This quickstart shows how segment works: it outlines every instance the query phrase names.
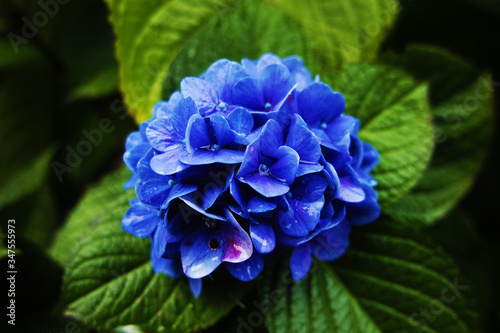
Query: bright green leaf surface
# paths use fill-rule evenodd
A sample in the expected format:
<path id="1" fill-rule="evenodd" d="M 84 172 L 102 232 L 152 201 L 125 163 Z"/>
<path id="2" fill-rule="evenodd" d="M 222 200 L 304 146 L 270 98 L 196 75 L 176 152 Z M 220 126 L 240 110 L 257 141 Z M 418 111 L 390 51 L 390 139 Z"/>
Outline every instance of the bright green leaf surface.
<path id="1" fill-rule="evenodd" d="M 345 256 L 331 265 L 324 263 L 314 264 L 309 275 L 302 281 L 295 283 L 290 276 L 288 265 L 273 269 L 267 276 L 267 285 L 263 292 L 266 306 L 274 303 L 273 309 L 268 317 L 267 323 L 270 333 L 319 332 L 342 332 L 351 333 L 392 332 L 396 333 L 420 331 L 447 333 L 471 332 L 470 322 L 474 319 L 474 315 L 469 309 L 465 296 L 470 288 L 461 278 L 451 261 L 440 252 L 420 234 L 407 225 L 403 225 L 390 220 L 377 221 L 373 226 L 353 229 L 351 246 Z"/>
<path id="2" fill-rule="evenodd" d="M 229 280 L 215 277 L 213 282 L 205 278 L 203 292 L 198 300 L 193 297 L 185 279 L 171 279 L 164 275 L 154 273 L 149 258 L 150 240 L 133 237 L 122 230 L 120 222 L 128 207 L 128 200 L 134 196 L 133 191 L 123 191 L 122 187 L 129 174 L 128 170 L 122 170 L 105 179 L 102 183 L 90 191 L 74 211 L 58 237 L 52 249 L 52 255 L 67 268 L 64 279 L 63 300 L 67 313 L 99 328 L 108 330 L 123 325 L 137 325 L 148 330 L 171 332 L 190 332 L 212 325 L 232 308 L 245 291 L 248 284 L 242 284 L 231 278 Z"/>
<path id="3" fill-rule="evenodd" d="M 117 37 L 117 56 L 120 62 L 121 86 L 131 113 L 139 123 L 150 117 L 153 105 L 177 87 L 179 78 L 189 75 L 199 75 L 212 61 L 223 57 L 238 61 L 243 57 L 257 57 L 266 52 L 275 52 L 282 56 L 297 54 L 303 57 L 314 72 L 336 67 L 345 63 L 373 59 L 388 28 L 392 23 L 398 10 L 396 2 L 391 1 L 372 0 L 368 2 L 352 1 L 325 2 L 317 1 L 298 2 L 270 1 L 217 1 L 199 0 L 188 2 L 177 0 L 152 0 L 137 2 L 129 0 L 107 0 L 111 13 L 111 18 Z M 168 72 L 169 78 L 167 87 L 163 86 Z M 313 57 L 321 60 L 312 61 Z M 306 44 L 306 40 L 314 41 Z"/>
<path id="4" fill-rule="evenodd" d="M 488 150 L 493 124 L 493 89 L 488 75 L 483 75 L 472 67 L 456 57 L 437 49 L 425 47 L 416 47 L 408 50 L 404 57 L 391 58 L 389 63 L 394 63 L 406 69 L 420 81 L 429 80 L 431 88 L 430 92 L 435 128 L 436 149 L 429 167 L 425 172 L 415 188 L 397 204 L 387 210 L 394 218 L 422 224 L 430 224 L 443 217 L 451 210 L 470 188 Z"/>
<path id="5" fill-rule="evenodd" d="M 415 185 L 419 177 L 426 167 L 432 152 L 432 129 L 429 108 L 427 102 L 427 89 L 425 85 L 416 83 L 410 76 L 400 71 L 383 66 L 370 64 L 357 64 L 347 66 L 339 71 L 333 72 L 323 78 L 335 90 L 343 93 L 346 99 L 346 113 L 357 117 L 361 122 L 360 138 L 370 143 L 379 150 L 381 157 L 380 163 L 373 173 L 379 184 L 376 188 L 383 208 L 387 207 L 398 200 Z"/>

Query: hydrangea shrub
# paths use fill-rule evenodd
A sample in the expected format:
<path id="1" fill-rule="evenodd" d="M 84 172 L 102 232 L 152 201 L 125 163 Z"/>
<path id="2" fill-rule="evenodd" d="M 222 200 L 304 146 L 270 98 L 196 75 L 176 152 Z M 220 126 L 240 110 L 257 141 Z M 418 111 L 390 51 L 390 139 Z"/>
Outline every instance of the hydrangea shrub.
<path id="1" fill-rule="evenodd" d="M 253 280 L 262 271 L 265 262 L 274 260 L 291 249 L 290 268 L 293 278 L 298 281 L 307 275 L 313 256 L 322 261 L 334 260 L 346 252 L 351 225 L 364 225 L 376 219 L 380 213 L 375 187 L 378 182 L 369 174 L 379 162 L 379 154 L 374 147 L 358 138 L 359 120 L 344 113 L 345 105 L 344 96 L 310 73 L 300 58 L 293 56 L 282 59 L 269 53 L 256 60 L 244 59 L 239 63 L 223 59 L 215 62 L 199 77 L 187 77 L 182 80 L 179 91 L 174 92 L 168 101 L 160 101 L 153 107 L 152 118 L 140 124 L 139 131 L 131 132 L 126 141 L 126 151 L 123 158 L 132 175 L 125 185 L 125 189 L 134 188 L 138 199 L 132 201 L 122 221 L 123 229 L 135 236 L 152 240 L 151 259 L 154 271 L 175 278 L 186 274 L 195 297 L 201 293 L 201 279 L 210 274 L 223 263 L 231 275 L 243 281 Z"/>

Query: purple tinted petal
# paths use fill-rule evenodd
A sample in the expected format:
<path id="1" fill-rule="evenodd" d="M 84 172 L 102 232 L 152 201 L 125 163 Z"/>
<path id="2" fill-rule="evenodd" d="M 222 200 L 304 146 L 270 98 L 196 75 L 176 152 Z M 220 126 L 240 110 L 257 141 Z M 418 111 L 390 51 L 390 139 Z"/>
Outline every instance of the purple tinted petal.
<path id="1" fill-rule="evenodd" d="M 252 130 L 254 125 L 254 121 L 252 116 L 249 111 L 243 108 L 239 107 L 235 109 L 228 115 L 227 120 L 234 131 L 241 134 L 249 134 Z"/>
<path id="2" fill-rule="evenodd" d="M 189 165 L 184 164 L 179 161 L 179 155 L 185 148 L 179 144 L 175 146 L 171 146 L 172 150 L 166 152 L 155 156 L 152 158 L 150 164 L 153 171 L 161 175 L 171 175 L 178 172 L 183 170 L 189 167 Z"/>
<path id="3" fill-rule="evenodd" d="M 276 155 L 279 160 L 269 167 L 273 176 L 287 184 L 292 184 L 296 176 L 299 162 L 299 155 L 291 147 L 282 146 L 278 149 L 278 153 Z"/>
<path id="4" fill-rule="evenodd" d="M 231 275 L 232 275 L 238 279 L 245 282 L 250 281 L 256 278 L 260 273 L 263 269 L 264 265 L 264 261 L 261 255 L 256 251 L 249 259 L 240 263 L 226 263 L 226 266 Z"/>
<path id="5" fill-rule="evenodd" d="M 211 65 L 203 76 L 205 80 L 209 82 L 215 89 L 220 99 L 232 105 L 232 88 L 237 81 L 248 76 L 243 66 L 235 62 L 225 59 L 221 59 Z"/>
<path id="6" fill-rule="evenodd" d="M 306 276 L 311 266 L 312 258 L 312 251 L 309 243 L 305 243 L 294 248 L 290 260 L 290 267 L 293 279 L 297 282 Z"/>
<path id="7" fill-rule="evenodd" d="M 363 186 L 363 189 L 366 194 L 366 198 L 362 202 L 356 203 L 348 203 L 346 206 L 346 215 L 351 224 L 356 225 L 364 225 L 373 221 L 379 217 L 380 213 L 380 207 L 377 201 L 378 197 L 376 191 L 372 188 L 368 186 Z"/>
<path id="8" fill-rule="evenodd" d="M 233 88 L 233 102 L 234 104 L 249 108 L 255 110 L 262 110 L 265 104 L 261 86 L 259 82 L 255 79 L 251 78 L 243 78 L 236 83 Z"/>
<path id="9" fill-rule="evenodd" d="M 339 192 L 338 199 L 342 200 L 346 202 L 362 202 L 365 198 L 365 194 L 362 187 L 355 174 L 348 174 L 339 178 L 340 182 L 340 188 Z"/>
<path id="10" fill-rule="evenodd" d="M 208 232 L 206 229 L 202 228 L 186 236 L 182 242 L 180 248 L 183 270 L 186 276 L 196 279 L 204 277 L 211 273 L 221 264 L 221 260 L 223 253 L 223 241 L 221 235 L 216 232 Z"/>
<path id="11" fill-rule="evenodd" d="M 135 236 L 136 237 L 143 238 L 151 235 L 156 228 L 158 224 L 161 220 L 157 215 L 158 210 L 144 204 L 138 203 L 129 208 L 121 222 L 122 228 L 127 232 Z"/>
<path id="12" fill-rule="evenodd" d="M 280 64 L 271 64 L 263 69 L 260 75 L 261 83 L 265 101 L 270 103 L 274 106 L 277 106 L 287 95 L 294 85 L 290 73 L 286 67 Z"/>
<path id="13" fill-rule="evenodd" d="M 308 124 L 321 123 L 329 123 L 343 112 L 345 108 L 345 101 L 343 95 L 332 90 L 330 86 L 324 83 L 319 82 L 313 83 L 300 92 L 297 99 L 298 105 L 299 113 Z"/>
<path id="14" fill-rule="evenodd" d="M 276 238 L 273 229 L 270 224 L 262 223 L 250 223 L 250 235 L 256 250 L 259 252 L 264 254 L 269 253 L 274 250 L 276 243 Z"/>
<path id="15" fill-rule="evenodd" d="M 280 181 L 269 176 L 263 175 L 257 173 L 249 177 L 243 178 L 244 177 L 239 178 L 240 181 L 249 185 L 255 190 L 262 195 L 266 197 L 274 197 L 278 196 L 283 195 L 289 191 L 289 186 Z"/>
<path id="16" fill-rule="evenodd" d="M 190 289 L 192 293 L 195 298 L 198 298 L 201 293 L 202 287 L 202 279 L 195 279 L 189 278 L 189 283 Z"/>
<path id="17" fill-rule="evenodd" d="M 220 222 L 220 229 L 223 234 L 224 240 L 224 252 L 221 260 L 227 262 L 238 263 L 247 260 L 253 254 L 253 245 L 249 236 L 242 228 L 229 211 L 226 211 L 227 222 Z"/>
<path id="18" fill-rule="evenodd" d="M 210 83 L 202 79 L 193 77 L 186 77 L 181 82 L 181 92 L 184 97 L 191 97 L 194 101 L 199 110 L 200 114 L 204 115 L 211 112 L 218 104 L 218 100 L 217 95 L 215 91 L 212 87 Z"/>
<path id="19" fill-rule="evenodd" d="M 349 238 L 350 228 L 349 222 L 346 220 L 344 220 L 336 226 L 330 229 L 323 231 L 311 242 L 311 246 L 313 251 L 314 256 L 320 260 L 325 261 L 330 261 L 336 259 L 345 253 L 349 243 L 348 238 Z"/>
<path id="20" fill-rule="evenodd" d="M 186 148 L 189 153 L 193 153 L 197 149 L 202 147 L 206 148 L 210 146 L 212 143 L 207 129 L 207 125 L 204 119 L 199 115 L 193 115 L 189 120 L 188 125 L 186 131 Z"/>

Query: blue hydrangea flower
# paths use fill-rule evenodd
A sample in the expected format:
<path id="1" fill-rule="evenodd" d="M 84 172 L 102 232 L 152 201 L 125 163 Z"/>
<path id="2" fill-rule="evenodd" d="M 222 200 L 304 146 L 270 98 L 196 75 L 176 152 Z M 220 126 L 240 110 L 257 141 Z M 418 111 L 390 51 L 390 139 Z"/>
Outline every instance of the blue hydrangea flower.
<path id="1" fill-rule="evenodd" d="M 250 281 L 259 275 L 266 262 L 282 255 L 289 255 L 291 274 L 298 281 L 307 275 L 314 257 L 319 260 L 330 261 L 339 257 L 347 250 L 351 225 L 364 225 L 376 219 L 381 213 L 375 188 L 377 182 L 370 173 L 381 159 L 376 148 L 358 138 L 359 120 L 344 113 L 345 105 L 344 96 L 313 76 L 298 57 L 281 58 L 272 54 L 266 54 L 257 60 L 243 59 L 241 64 L 224 59 L 214 62 L 201 77 L 188 77 L 182 80 L 179 91 L 173 93 L 168 101 L 160 101 L 154 106 L 151 119 L 141 124 L 139 130 L 128 135 L 125 146 L 124 162 L 133 175 L 123 187 L 135 189 L 137 200 L 133 200 L 122 221 L 123 229 L 136 237 L 149 238 L 152 244 L 151 257 L 153 271 L 175 278 L 186 276 L 196 298 L 202 290 L 202 279 L 223 265 L 231 275 L 243 281 Z"/>

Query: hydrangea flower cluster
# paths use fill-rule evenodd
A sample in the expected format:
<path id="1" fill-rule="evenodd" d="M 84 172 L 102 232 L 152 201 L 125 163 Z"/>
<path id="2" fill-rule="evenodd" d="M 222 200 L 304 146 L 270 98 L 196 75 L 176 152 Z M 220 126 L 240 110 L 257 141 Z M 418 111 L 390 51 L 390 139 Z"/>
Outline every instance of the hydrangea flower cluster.
<path id="1" fill-rule="evenodd" d="M 137 237 L 149 237 L 152 243 L 151 258 L 154 271 L 173 277 L 188 276 L 192 293 L 197 297 L 201 291 L 201 279 L 210 274 L 223 262 L 230 274 L 243 281 L 253 280 L 262 271 L 265 259 L 275 258 L 291 247 L 290 269 L 294 279 L 299 280 L 307 274 L 313 256 L 322 261 L 334 260 L 345 252 L 351 225 L 363 225 L 376 219 L 380 213 L 374 179 L 370 174 L 380 159 L 376 149 L 358 138 L 359 120 L 344 114 L 345 102 L 343 95 L 332 90 L 330 86 L 313 77 L 300 58 L 294 56 L 282 59 L 272 54 L 266 54 L 257 60 L 243 59 L 241 64 L 224 59 L 214 62 L 201 77 L 187 77 L 182 80 L 179 91 L 173 93 L 168 101 L 160 101 L 154 106 L 152 118 L 141 124 L 139 130 L 130 134 L 126 141 L 125 164 L 133 174 L 124 187 L 134 188 L 137 196 L 121 222 L 123 229 Z"/>

